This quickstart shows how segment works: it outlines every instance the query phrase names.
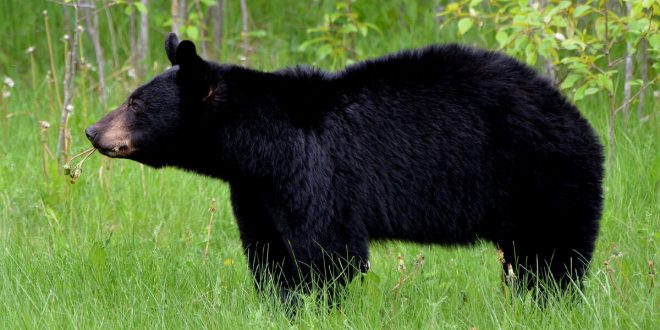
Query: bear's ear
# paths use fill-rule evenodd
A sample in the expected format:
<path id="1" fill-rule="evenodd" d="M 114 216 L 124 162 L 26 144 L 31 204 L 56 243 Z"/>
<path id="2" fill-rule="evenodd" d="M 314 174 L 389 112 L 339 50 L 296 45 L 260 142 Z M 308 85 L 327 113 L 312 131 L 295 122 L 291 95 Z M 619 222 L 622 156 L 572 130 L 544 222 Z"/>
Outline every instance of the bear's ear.
<path id="1" fill-rule="evenodd" d="M 165 41 L 165 50 L 168 58 L 171 63 L 172 67 L 173 66 L 177 64 L 176 53 L 177 47 L 179 44 L 179 40 L 176 34 L 174 33 L 169 33 Z"/>
<path id="2" fill-rule="evenodd" d="M 202 58 L 198 56 L 196 52 L 196 48 L 193 42 L 189 40 L 182 40 L 179 44 L 176 50 L 176 61 L 182 71 L 193 70 L 199 69 L 203 66 L 204 62 Z"/>
<path id="3" fill-rule="evenodd" d="M 206 72 L 207 67 L 207 63 L 203 59 L 197 55 L 197 51 L 192 41 L 188 40 L 182 40 L 176 50 L 176 61 L 179 66 L 179 72 L 184 75 L 188 77 L 198 77 Z"/>
<path id="4" fill-rule="evenodd" d="M 196 53 L 196 48 L 193 42 L 189 40 L 183 40 L 177 46 L 175 55 L 176 63 L 179 67 L 177 75 L 179 83 L 190 95 L 197 99 L 202 99 L 203 101 L 214 100 L 210 97 L 215 95 L 214 90 L 216 89 L 217 79 L 214 79 L 210 73 L 209 64 Z"/>

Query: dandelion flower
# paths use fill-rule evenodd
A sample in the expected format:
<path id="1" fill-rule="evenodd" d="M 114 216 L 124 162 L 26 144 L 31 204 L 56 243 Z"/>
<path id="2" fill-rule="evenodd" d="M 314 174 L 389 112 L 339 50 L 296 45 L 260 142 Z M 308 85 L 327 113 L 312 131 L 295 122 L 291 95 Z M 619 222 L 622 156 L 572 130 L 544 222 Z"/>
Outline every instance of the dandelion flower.
<path id="1" fill-rule="evenodd" d="M 4 80 L 4 84 L 8 86 L 9 88 L 13 88 L 15 84 L 13 80 L 9 77 L 5 76 Z"/>

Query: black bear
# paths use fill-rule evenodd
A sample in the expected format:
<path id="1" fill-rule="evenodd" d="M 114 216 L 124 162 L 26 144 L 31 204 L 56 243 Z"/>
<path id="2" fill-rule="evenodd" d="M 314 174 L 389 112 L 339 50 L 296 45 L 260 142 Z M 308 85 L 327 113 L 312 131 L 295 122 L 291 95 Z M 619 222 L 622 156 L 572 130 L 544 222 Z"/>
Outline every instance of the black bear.
<path id="1" fill-rule="evenodd" d="M 527 286 L 552 277 L 563 289 L 584 275 L 597 239 L 602 205 L 603 149 L 588 122 L 548 81 L 514 59 L 498 53 L 456 45 L 431 46 L 365 61 L 332 73 L 301 67 L 266 73 L 234 65 L 222 65 L 199 58 L 193 43 L 170 34 L 164 46 L 172 67 L 131 93 L 126 102 L 85 131 L 91 143 L 102 153 L 110 157 L 131 159 L 154 167 L 172 166 L 227 181 L 231 189 L 231 200 L 248 263 L 258 283 L 272 279 L 284 292 L 313 283 L 342 283 L 367 267 L 369 240 L 394 239 L 431 244 L 464 245 L 480 239 L 495 242 L 519 277 L 528 275 Z"/>

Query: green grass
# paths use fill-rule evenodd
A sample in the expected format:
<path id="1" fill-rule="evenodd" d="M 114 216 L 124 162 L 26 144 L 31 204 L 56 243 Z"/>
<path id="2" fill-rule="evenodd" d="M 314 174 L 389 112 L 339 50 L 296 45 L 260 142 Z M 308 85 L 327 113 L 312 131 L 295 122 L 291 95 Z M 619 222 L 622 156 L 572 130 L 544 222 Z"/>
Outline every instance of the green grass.
<path id="1" fill-rule="evenodd" d="M 647 261 L 658 263 L 658 246 L 660 218 L 660 114 L 656 102 L 648 102 L 651 118 L 642 124 L 633 119 L 628 128 L 617 127 L 615 155 L 607 167 L 605 206 L 601 233 L 590 272 L 577 304 L 561 299 L 552 300 L 544 309 L 534 305 L 528 296 L 504 300 L 496 249 L 485 243 L 463 249 L 389 242 L 372 244 L 371 272 L 363 284 L 352 284 L 340 309 L 317 309 L 314 298 L 306 298 L 297 317 L 291 321 L 271 296 L 257 296 L 244 258 L 228 199 L 228 186 L 221 182 L 171 169 L 156 171 L 125 160 L 109 161 L 96 154 L 86 162 L 81 179 L 73 186 L 59 173 L 53 160 L 48 162 L 48 180 L 42 172 L 38 120 L 49 120 L 53 125 L 48 134 L 50 146 L 54 148 L 58 112 L 48 94 L 48 84 L 30 85 L 29 59 L 22 48 L 36 44 L 40 77 L 44 76 L 48 61 L 44 38 L 18 41 L 29 34 L 8 28 L 20 22 L 20 15 L 39 15 L 31 31 L 39 31 L 42 6 L 56 12 L 54 3 L 27 2 L 22 6 L 17 2 L 2 3 L 11 14 L 0 25 L 10 32 L 10 43 L 0 51 L 1 68 L 17 82 L 11 97 L 0 103 L 0 110 L 9 113 L 7 139 L 0 145 L 0 328 L 303 328 L 444 328 L 612 329 L 631 328 L 648 329 L 659 328 L 658 288 L 652 289 Z M 267 2 L 252 9 L 256 26 L 267 30 L 270 35 L 259 43 L 251 65 L 268 70 L 313 60 L 308 55 L 295 52 L 296 46 L 306 38 L 305 27 L 317 25 L 329 5 L 315 6 L 293 2 L 280 11 Z M 385 31 L 358 41 L 370 57 L 406 47 L 454 39 L 454 33 L 436 31 L 430 9 L 409 8 L 398 21 L 398 1 L 375 5 L 364 0 L 361 9 Z M 71 123 L 74 152 L 87 148 L 83 128 L 103 114 L 92 91 L 78 88 Z M 607 134 L 607 102 L 600 93 L 578 105 L 604 139 Z M 421 270 L 410 278 L 397 293 L 391 289 L 398 283 L 397 256 L 402 255 L 409 270 L 420 253 L 426 258 Z M 110 104 L 119 104 L 135 83 L 122 76 L 110 82 Z M 211 197 L 219 199 L 207 263 L 203 259 Z M 239 27 L 234 6 L 226 34 L 235 38 Z M 153 61 L 165 62 L 160 40 L 154 40 Z M 224 59 L 233 60 L 232 44 L 229 40 Z M 151 38 L 160 38 L 165 31 L 154 27 Z M 308 15 L 293 14 L 308 7 L 312 8 Z M 430 8 L 433 1 L 420 2 Z M 603 264 L 609 259 L 611 272 Z"/>

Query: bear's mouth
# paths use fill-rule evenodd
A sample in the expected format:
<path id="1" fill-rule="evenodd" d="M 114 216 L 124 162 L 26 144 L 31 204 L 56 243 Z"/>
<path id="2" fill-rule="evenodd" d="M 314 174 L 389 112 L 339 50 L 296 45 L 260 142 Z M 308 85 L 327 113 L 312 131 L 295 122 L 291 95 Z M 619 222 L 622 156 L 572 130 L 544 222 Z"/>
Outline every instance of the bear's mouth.
<path id="1" fill-rule="evenodd" d="M 127 158 L 131 156 L 136 150 L 129 141 L 123 141 L 110 148 L 108 147 L 98 146 L 94 145 L 102 154 L 112 158 Z"/>
<path id="2" fill-rule="evenodd" d="M 101 127 L 95 124 L 86 129 L 85 133 L 88 139 L 97 150 L 104 155 L 113 158 L 127 158 L 135 153 L 136 149 L 128 132 L 123 125 L 114 125 L 109 128 Z"/>

